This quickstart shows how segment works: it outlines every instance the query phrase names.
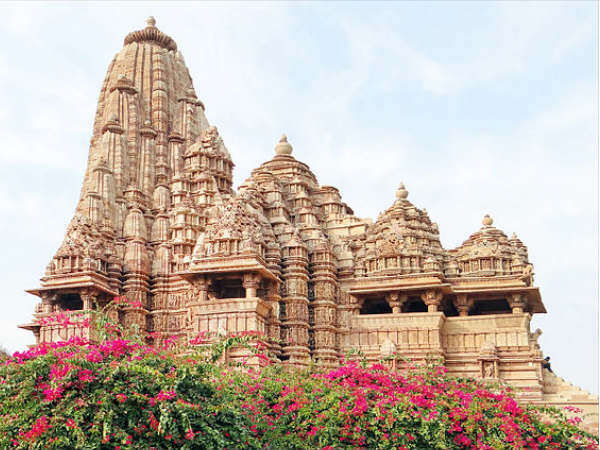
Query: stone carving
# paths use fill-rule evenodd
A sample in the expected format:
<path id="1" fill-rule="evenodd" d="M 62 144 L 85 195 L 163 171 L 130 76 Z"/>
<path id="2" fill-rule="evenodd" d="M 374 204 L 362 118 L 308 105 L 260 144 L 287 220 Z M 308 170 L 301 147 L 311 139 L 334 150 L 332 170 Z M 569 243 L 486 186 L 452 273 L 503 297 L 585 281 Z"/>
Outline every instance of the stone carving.
<path id="1" fill-rule="evenodd" d="M 542 403 L 546 397 L 537 335 L 529 331 L 529 314 L 545 313 L 525 245 L 514 235 L 509 239 L 486 214 L 480 228 L 455 249 L 443 249 L 438 226 L 425 210 L 412 205 L 407 188 L 401 182 L 394 201 L 374 222 L 356 217 L 334 186 L 321 186 L 308 166 L 294 157 L 294 149 L 285 134 L 276 144 L 273 157 L 254 170 L 235 192 L 232 186 L 234 163 L 216 127 L 210 125 L 192 85 L 190 74 L 174 40 L 159 30 L 154 19 L 149 19 L 146 28 L 130 33 L 110 67 L 101 90 L 89 151 L 89 162 L 76 212 L 66 231 L 64 240 L 48 265 L 41 289 L 31 290 L 43 299 L 34 312 L 35 319 L 80 303 L 90 306 L 89 290 L 100 292 L 104 302 L 121 295 L 140 303 L 121 318 L 127 323 L 136 323 L 157 334 L 159 343 L 167 334 L 226 330 L 266 332 L 272 338 L 268 347 L 288 364 L 306 366 L 311 358 L 334 367 L 350 348 L 360 348 L 371 362 L 394 353 L 425 361 L 431 354 L 448 357 L 456 374 L 468 374 L 479 363 L 481 377 L 494 378 L 515 369 L 531 397 Z M 40 341 L 59 339 L 58 335 L 36 323 L 26 325 Z M 375 308 L 359 310 L 364 298 L 372 299 Z M 236 292 L 246 291 L 246 297 L 224 293 L 226 285 Z M 492 334 L 502 352 L 490 342 L 478 349 Z M 129 105 L 125 117 L 122 105 Z"/>
<path id="2" fill-rule="evenodd" d="M 496 378 L 495 364 L 491 361 L 487 361 L 482 364 L 484 364 L 483 369 L 484 374 L 484 378 Z"/>

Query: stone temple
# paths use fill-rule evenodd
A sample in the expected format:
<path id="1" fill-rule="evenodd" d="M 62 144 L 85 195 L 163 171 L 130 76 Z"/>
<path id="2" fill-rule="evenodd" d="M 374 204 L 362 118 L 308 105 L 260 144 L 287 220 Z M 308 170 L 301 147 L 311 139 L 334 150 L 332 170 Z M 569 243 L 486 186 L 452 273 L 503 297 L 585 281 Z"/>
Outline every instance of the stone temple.
<path id="1" fill-rule="evenodd" d="M 597 398 L 543 369 L 543 355 L 537 341 L 541 331 L 530 332 L 531 315 L 546 312 L 538 288 L 533 285 L 533 267 L 528 258 L 527 247 L 513 234 L 510 238 L 494 226 L 491 216 L 456 249 L 442 248 L 438 228 L 425 211 L 410 203 L 408 190 L 401 183 L 387 210 L 374 221 L 356 217 L 334 186 L 321 186 L 307 165 L 293 157 L 293 148 L 284 134 L 275 145 L 273 158 L 259 165 L 236 192 L 232 186 L 233 160 L 215 126 L 210 125 L 175 40 L 158 30 L 152 17 L 145 28 L 126 35 L 123 48 L 112 60 L 101 88 L 81 196 L 61 246 L 48 265 L 40 287 L 29 291 L 40 298 L 31 323 L 21 326 L 34 332 L 37 342 L 60 340 L 75 332 L 39 322 L 45 315 L 64 310 L 87 310 L 101 306 L 120 295 L 133 302 L 118 316 L 123 325 L 138 324 L 154 345 L 173 335 L 186 341 L 205 331 L 212 336 L 248 331 L 264 333 L 274 354 L 284 363 L 302 367 L 312 362 L 333 367 L 352 349 L 358 349 L 371 361 L 395 354 L 418 361 L 440 357 L 451 374 L 501 380 L 514 385 L 522 401 L 560 406 L 568 405 L 584 408 L 587 424 L 598 424 Z"/>

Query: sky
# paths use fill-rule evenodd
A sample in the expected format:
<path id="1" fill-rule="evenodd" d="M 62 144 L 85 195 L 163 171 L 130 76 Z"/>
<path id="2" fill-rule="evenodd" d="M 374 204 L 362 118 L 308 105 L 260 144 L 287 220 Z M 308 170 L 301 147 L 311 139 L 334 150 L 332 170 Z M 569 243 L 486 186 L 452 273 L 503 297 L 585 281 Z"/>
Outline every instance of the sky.
<path id="1" fill-rule="evenodd" d="M 0 85 L 0 235 L 3 239 L 0 272 L 1 287 L 0 345 L 13 352 L 33 343 L 33 336 L 15 325 L 29 322 L 37 299 L 23 290 L 37 287 L 46 266 L 59 246 L 75 208 L 83 180 L 97 99 L 110 60 L 121 48 L 126 33 L 144 27 L 147 16 L 154 15 L 160 30 L 172 36 L 183 54 L 210 123 L 217 126 L 235 162 L 234 183 L 236 187 L 261 163 L 271 158 L 279 136 L 285 131 L 298 159 L 310 165 L 322 185 L 335 185 L 358 216 L 374 218 L 392 204 L 398 184 L 403 181 L 415 206 L 426 209 L 432 220 L 438 223 L 443 247 L 455 248 L 480 227 L 484 214 L 491 214 L 497 227 L 510 236 L 514 231 L 526 245 L 548 314 L 535 314 L 530 327 L 544 331 L 539 341 L 557 375 L 594 393 L 598 390 L 598 2 L 428 2 L 236 3 L 2 3 Z"/>

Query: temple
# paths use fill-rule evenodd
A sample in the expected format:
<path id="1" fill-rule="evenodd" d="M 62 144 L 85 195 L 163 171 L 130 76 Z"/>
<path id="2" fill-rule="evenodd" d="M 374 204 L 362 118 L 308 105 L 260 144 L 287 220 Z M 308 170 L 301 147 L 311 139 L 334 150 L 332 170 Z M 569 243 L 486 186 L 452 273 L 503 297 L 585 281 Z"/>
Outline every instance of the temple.
<path id="1" fill-rule="evenodd" d="M 294 157 L 292 146 L 284 134 L 276 143 L 272 159 L 259 165 L 236 191 L 232 187 L 233 160 L 215 126 L 210 125 L 175 40 L 158 30 L 152 17 L 144 29 L 127 34 L 122 50 L 112 60 L 101 88 L 81 195 L 63 242 L 48 265 L 40 287 L 29 291 L 40 298 L 31 323 L 21 326 L 33 332 L 38 343 L 63 339 L 78 330 L 67 330 L 40 320 L 56 311 L 83 311 L 100 307 L 120 295 L 132 302 L 120 312 L 119 319 L 124 325 L 137 324 L 153 345 L 173 336 L 186 341 L 205 331 L 211 336 L 250 331 L 264 333 L 271 351 L 285 364 L 304 367 L 312 361 L 323 366 L 334 366 L 351 350 L 360 350 L 369 361 L 385 359 L 401 366 L 403 357 L 416 361 L 439 357 L 451 374 L 504 381 L 512 385 L 523 402 L 584 408 L 586 425 L 598 424 L 598 398 L 568 383 L 542 367 L 543 355 L 537 341 L 541 331 L 530 332 L 531 315 L 547 312 L 535 284 L 526 246 L 513 234 L 510 238 L 485 214 L 481 225 L 456 249 L 443 249 L 437 225 L 424 210 L 412 204 L 404 184 L 389 199 L 389 207 L 374 221 L 356 217 L 334 186 L 321 186 L 308 166 Z"/>

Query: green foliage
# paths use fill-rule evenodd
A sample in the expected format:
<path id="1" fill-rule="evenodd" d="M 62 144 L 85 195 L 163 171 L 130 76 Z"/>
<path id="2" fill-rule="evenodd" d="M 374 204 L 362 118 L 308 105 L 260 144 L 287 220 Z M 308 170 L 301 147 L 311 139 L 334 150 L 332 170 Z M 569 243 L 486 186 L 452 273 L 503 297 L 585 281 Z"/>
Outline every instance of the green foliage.
<path id="1" fill-rule="evenodd" d="M 334 370 L 322 371 L 313 365 L 307 370 L 296 370 L 280 365 L 272 365 L 259 335 L 226 336 L 210 346 L 202 335 L 190 345 L 158 348 L 145 345 L 136 330 L 126 330 L 112 323 L 118 303 L 99 311 L 90 320 L 98 340 L 94 343 L 75 337 L 66 342 L 40 345 L 0 363 L 0 449 L 96 449 L 100 450 L 235 449 L 352 449 L 356 448 L 399 449 L 533 449 L 597 449 L 597 437 L 579 430 L 576 420 L 553 408 L 523 408 L 499 385 L 492 391 L 475 380 L 450 378 L 436 362 L 400 374 L 381 365 L 369 366 L 360 352 L 351 352 L 346 363 Z M 242 347 L 266 366 L 259 371 L 222 363 L 224 353 L 235 347 Z M 60 317 L 60 321 L 72 325 L 72 318 Z"/>

